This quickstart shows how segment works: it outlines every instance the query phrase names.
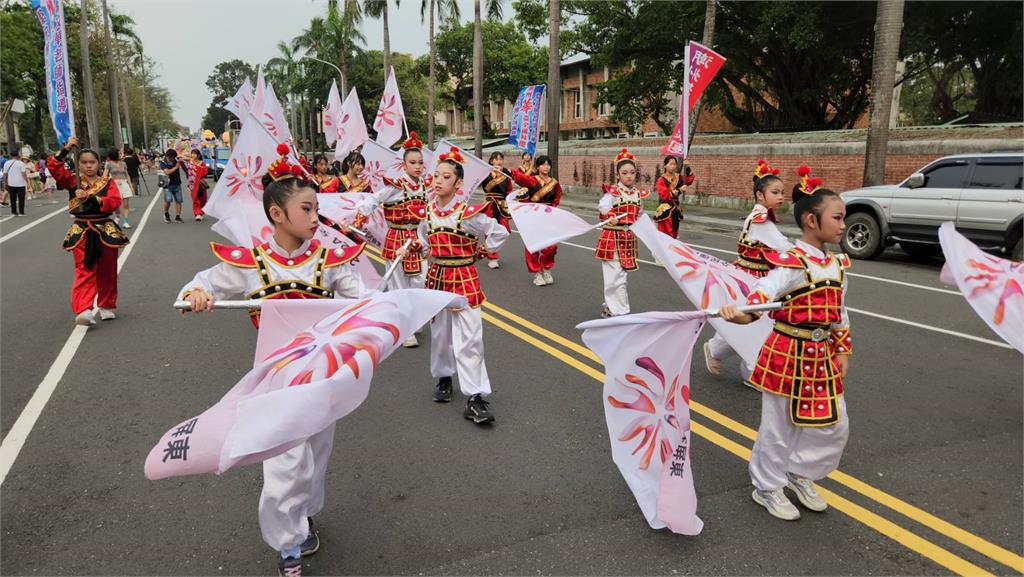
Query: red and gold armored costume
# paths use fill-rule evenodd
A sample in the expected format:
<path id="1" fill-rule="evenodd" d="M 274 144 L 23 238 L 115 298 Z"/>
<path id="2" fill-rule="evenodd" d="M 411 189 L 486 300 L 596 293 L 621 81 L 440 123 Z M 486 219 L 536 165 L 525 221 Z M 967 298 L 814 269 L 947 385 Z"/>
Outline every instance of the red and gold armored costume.
<path id="1" fill-rule="evenodd" d="M 69 191 L 68 211 L 73 221 L 63 241 L 63 249 L 74 254 L 75 272 L 71 292 L 72 310 L 76 315 L 92 308 L 95 300 L 98 307 L 105 309 L 116 309 L 117 289 L 117 250 L 129 244 L 129 239 L 109 216 L 121 206 L 120 192 L 112 179 L 100 176 L 91 182 L 81 181 L 67 169 L 61 157 L 50 157 L 47 161 L 47 168 L 59 187 Z M 82 190 L 87 196 L 81 199 L 76 194 Z"/>
<path id="2" fill-rule="evenodd" d="M 732 263 L 757 278 L 767 275 L 770 268 L 764 257 L 764 252 L 773 250 L 762 242 L 751 238 L 751 232 L 752 226 L 766 224 L 773 226 L 776 221 L 774 211 L 768 209 L 757 203 L 746 219 L 739 239 L 737 248 L 738 258 Z"/>
<path id="3" fill-rule="evenodd" d="M 340 181 L 338 177 L 331 175 L 315 175 L 315 180 L 317 181 L 319 193 L 333 193 L 340 192 Z"/>
<path id="4" fill-rule="evenodd" d="M 782 308 L 768 314 L 774 321 L 774 329 L 762 347 L 748 382 L 759 389 L 790 398 L 790 417 L 793 424 L 800 426 L 827 426 L 838 422 L 837 400 L 843 393 L 843 384 L 834 356 L 852 354 L 852 344 L 844 301 L 846 284 L 845 271 L 851 266 L 848 256 L 821 252 L 801 242 L 787 252 L 762 251 L 764 257 L 772 271 L 759 280 L 747 300 L 748 305 L 781 300 Z"/>
<path id="5" fill-rule="evenodd" d="M 481 239 L 463 226 L 464 221 L 483 212 L 486 205 L 467 205 L 460 201 L 443 210 L 432 203 L 427 207 L 426 237 L 429 250 L 430 265 L 426 278 L 426 288 L 451 292 L 466 297 L 471 308 L 479 307 L 484 301 L 485 297 L 481 289 L 475 262 L 487 253 L 480 245 Z"/>
<path id="6" fill-rule="evenodd" d="M 513 171 L 513 179 L 516 184 L 527 189 L 516 198 L 521 202 L 530 202 L 558 206 L 562 195 L 562 190 L 558 181 L 553 178 L 546 178 L 525 173 L 517 169 Z M 557 251 L 557 245 L 545 248 L 535 254 L 525 250 L 526 265 L 530 273 L 535 273 L 553 268 Z"/>
<path id="7" fill-rule="evenodd" d="M 395 260 L 397 252 L 408 239 L 416 240 L 418 224 L 426 217 L 426 192 L 428 184 L 427 179 L 416 184 L 403 175 L 395 180 L 385 179 L 385 185 L 391 188 L 391 192 L 382 198 L 381 206 L 388 228 L 382 252 L 382 258 L 391 261 Z M 407 275 L 419 275 L 422 271 L 422 257 L 415 251 L 409 251 L 403 262 L 402 271 Z"/>
<path id="8" fill-rule="evenodd" d="M 371 190 L 369 180 L 365 178 L 353 180 L 348 178 L 345 174 L 339 177 L 341 186 L 345 192 L 370 192 Z"/>
<path id="9" fill-rule="evenodd" d="M 603 227 L 595 249 L 595 257 L 600 260 L 618 260 L 625 270 L 637 270 L 637 240 L 635 234 L 627 228 L 635 223 L 641 213 L 643 199 L 649 195 L 648 191 L 636 189 L 629 189 L 620 184 L 612 186 L 604 185 L 604 196 L 599 206 L 602 221 L 618 216 L 617 222 Z"/>

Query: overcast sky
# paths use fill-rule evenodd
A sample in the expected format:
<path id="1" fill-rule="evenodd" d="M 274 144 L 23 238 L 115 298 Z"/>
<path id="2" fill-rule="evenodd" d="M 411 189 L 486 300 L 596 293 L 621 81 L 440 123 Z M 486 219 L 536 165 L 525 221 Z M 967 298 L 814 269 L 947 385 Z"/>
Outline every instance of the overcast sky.
<path id="1" fill-rule="evenodd" d="M 237 58 L 252 64 L 265 62 L 277 54 L 276 43 L 281 40 L 289 41 L 307 27 L 311 18 L 326 15 L 327 0 L 109 0 L 111 5 L 135 18 L 137 34 L 143 39 L 146 52 L 156 61 L 160 84 L 168 88 L 172 94 L 176 121 L 196 131 L 212 97 L 204 81 L 218 63 Z M 405 0 L 398 9 L 391 5 L 389 19 L 392 51 L 421 55 L 428 52 L 428 26 L 421 23 L 419 0 Z M 381 20 L 364 19 L 362 27 L 368 49 L 383 49 Z M 473 14 L 473 0 L 458 0 L 463 21 L 471 19 Z M 511 2 L 506 2 L 504 15 L 507 20 L 512 14 Z"/>

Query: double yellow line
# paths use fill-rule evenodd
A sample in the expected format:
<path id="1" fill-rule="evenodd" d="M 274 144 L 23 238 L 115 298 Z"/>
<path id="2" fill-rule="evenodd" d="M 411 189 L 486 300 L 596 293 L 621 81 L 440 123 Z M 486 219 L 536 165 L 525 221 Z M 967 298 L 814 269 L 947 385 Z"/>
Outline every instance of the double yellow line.
<path id="1" fill-rule="evenodd" d="M 931 530 L 1019 573 L 1024 573 L 1024 557 L 988 541 L 845 473 L 837 470 L 828 476 L 829 480 L 873 502 L 886 507 L 926 527 Z M 551 331 L 486 300 L 482 319 L 599 382 L 604 382 L 603 365 L 598 357 L 583 345 Z M 819 484 L 819 492 L 832 507 L 911 550 L 962 576 L 993 575 L 988 571 L 899 525 L 845 498 Z M 756 437 L 756 431 L 691 398 L 690 405 L 692 431 L 709 442 L 746 461 L 750 461 L 751 449 L 698 421 L 694 416 L 700 416 L 733 433 L 752 442 Z M 372 249 L 369 256 L 382 264 L 378 251 Z"/>

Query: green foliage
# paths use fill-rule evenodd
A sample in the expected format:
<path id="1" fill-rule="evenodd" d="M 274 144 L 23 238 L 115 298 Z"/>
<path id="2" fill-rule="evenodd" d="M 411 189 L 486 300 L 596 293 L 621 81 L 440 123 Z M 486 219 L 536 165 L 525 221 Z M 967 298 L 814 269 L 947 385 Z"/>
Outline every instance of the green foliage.
<path id="1" fill-rule="evenodd" d="M 234 59 L 216 65 L 213 71 L 208 77 L 205 84 L 213 95 L 212 101 L 203 118 L 201 128 L 208 128 L 218 133 L 224 129 L 225 123 L 234 118 L 232 114 L 223 108 L 223 103 L 234 94 L 247 77 L 251 82 L 255 82 L 257 71 L 253 66 L 239 59 Z"/>
<path id="2" fill-rule="evenodd" d="M 482 24 L 485 78 L 483 88 L 485 101 L 507 99 L 514 100 L 522 86 L 544 82 L 546 75 L 547 50 L 533 45 L 527 41 L 525 34 L 514 24 L 484 20 Z M 444 25 L 435 39 L 440 78 L 449 78 L 453 86 L 454 102 L 463 110 L 467 109 L 472 98 L 473 66 L 473 22 L 460 25 L 448 22 Z"/>

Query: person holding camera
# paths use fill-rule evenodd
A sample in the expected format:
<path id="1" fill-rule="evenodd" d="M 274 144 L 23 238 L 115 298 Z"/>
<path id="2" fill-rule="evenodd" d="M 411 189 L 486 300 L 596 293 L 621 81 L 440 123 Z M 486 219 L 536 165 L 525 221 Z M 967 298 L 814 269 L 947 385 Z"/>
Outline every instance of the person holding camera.
<path id="1" fill-rule="evenodd" d="M 167 177 L 167 182 L 163 187 L 164 209 L 164 223 L 171 223 L 169 211 L 172 200 L 175 204 L 176 212 L 175 223 L 183 223 L 181 216 L 183 200 L 181 190 L 181 179 L 180 170 L 184 168 L 182 164 L 182 160 L 178 158 L 177 150 L 172 149 L 168 149 L 165 154 L 159 165 L 161 173 Z"/>

